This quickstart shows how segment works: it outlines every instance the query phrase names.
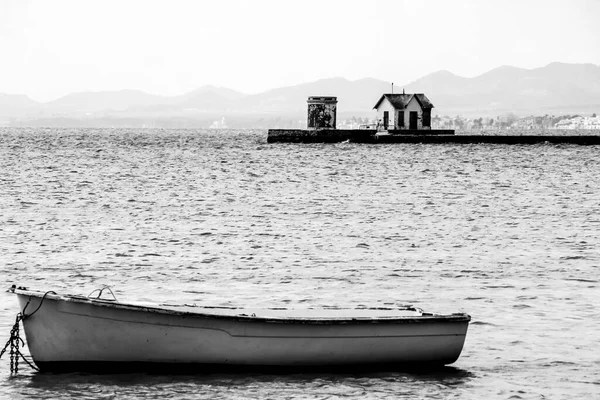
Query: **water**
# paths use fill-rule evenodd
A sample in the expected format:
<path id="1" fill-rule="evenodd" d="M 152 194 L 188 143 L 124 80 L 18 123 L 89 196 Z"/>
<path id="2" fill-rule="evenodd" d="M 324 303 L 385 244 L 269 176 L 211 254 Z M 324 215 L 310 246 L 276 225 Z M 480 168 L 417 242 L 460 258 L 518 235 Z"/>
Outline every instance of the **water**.
<path id="1" fill-rule="evenodd" d="M 24 365 L 18 377 L 10 379 L 7 356 L 0 361 L 0 398 L 382 398 L 591 398 L 600 396 L 600 275 L 600 147 L 565 145 L 362 145 L 346 143 L 328 145 L 266 144 L 266 131 L 123 130 L 34 130 L 0 129 L 0 269 L 6 289 L 13 283 L 41 290 L 61 290 L 85 295 L 107 283 L 121 300 L 150 301 L 262 307 L 373 306 L 410 303 L 429 311 L 470 313 L 473 318 L 461 358 L 443 371 L 413 374 L 395 371 L 352 374 L 210 374 L 205 376 L 36 374 Z M 0 344 L 4 345 L 18 309 L 14 295 L 0 294 Z"/>

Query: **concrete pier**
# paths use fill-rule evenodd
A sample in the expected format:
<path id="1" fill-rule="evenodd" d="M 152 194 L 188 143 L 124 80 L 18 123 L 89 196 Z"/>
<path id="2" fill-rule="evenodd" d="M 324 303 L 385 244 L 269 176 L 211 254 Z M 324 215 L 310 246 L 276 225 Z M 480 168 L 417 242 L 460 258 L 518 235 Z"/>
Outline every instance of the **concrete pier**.
<path id="1" fill-rule="evenodd" d="M 376 130 L 349 130 L 327 129 L 310 130 L 292 129 L 269 129 L 267 143 L 335 143 L 347 141 L 355 143 L 369 143 L 373 144 L 396 143 L 421 143 L 442 144 L 446 143 L 463 144 L 532 144 L 545 143 L 591 145 L 600 145 L 600 135 L 514 135 L 455 135 L 453 130 L 419 130 L 415 132 L 407 130 L 395 131 L 388 133 L 377 132 Z"/>
<path id="2" fill-rule="evenodd" d="M 267 140 L 268 143 L 284 142 L 297 143 L 334 143 L 347 141 L 365 143 L 369 142 L 376 134 L 376 130 L 366 130 L 322 129 L 312 129 L 308 130 L 296 129 L 269 129 Z"/>
<path id="3" fill-rule="evenodd" d="M 359 143 L 412 143 L 435 144 L 514 144 L 538 144 L 542 143 L 565 144 L 592 145 L 600 145 L 600 135 L 591 136 L 579 135 L 550 136 L 548 135 L 479 135 L 377 135 Z"/>

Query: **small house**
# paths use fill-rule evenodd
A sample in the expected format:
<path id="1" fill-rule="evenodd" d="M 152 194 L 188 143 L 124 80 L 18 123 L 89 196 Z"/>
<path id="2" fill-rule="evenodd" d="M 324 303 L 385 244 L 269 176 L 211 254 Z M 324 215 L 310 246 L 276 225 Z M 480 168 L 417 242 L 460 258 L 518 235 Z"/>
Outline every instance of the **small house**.
<path id="1" fill-rule="evenodd" d="M 383 94 L 374 107 L 377 112 L 377 117 L 384 130 L 404 130 L 408 129 L 413 130 L 431 129 L 431 110 L 434 106 L 426 96 L 422 93 L 410 94 L 401 93 L 403 94 Z"/>

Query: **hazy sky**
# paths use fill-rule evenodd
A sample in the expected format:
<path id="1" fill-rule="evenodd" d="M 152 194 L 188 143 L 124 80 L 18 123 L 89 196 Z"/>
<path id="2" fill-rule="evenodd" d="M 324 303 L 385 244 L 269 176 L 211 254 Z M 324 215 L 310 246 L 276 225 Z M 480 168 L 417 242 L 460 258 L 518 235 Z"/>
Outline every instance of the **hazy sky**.
<path id="1" fill-rule="evenodd" d="M 156 94 L 177 95 L 210 83 L 249 93 L 337 76 L 355 79 L 370 77 L 404 84 L 432 72 L 445 69 L 462 76 L 475 76 L 502 65 L 537 68 L 554 61 L 600 64 L 600 0 L 525 0 L 419 1 L 283 0 L 273 1 L 251 0 L 142 1 L 124 0 L 0 0 L 0 93 L 26 94 L 37 101 L 48 101 L 74 91 L 136 89 Z"/>

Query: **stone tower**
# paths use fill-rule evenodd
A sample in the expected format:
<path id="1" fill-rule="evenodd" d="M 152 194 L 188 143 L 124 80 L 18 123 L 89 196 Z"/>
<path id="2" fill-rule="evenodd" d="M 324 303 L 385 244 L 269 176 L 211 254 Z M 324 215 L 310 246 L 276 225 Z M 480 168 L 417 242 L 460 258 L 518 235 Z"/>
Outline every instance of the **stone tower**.
<path id="1" fill-rule="evenodd" d="M 308 107 L 307 129 L 336 129 L 336 120 L 337 98 L 330 96 L 312 96 L 307 99 Z"/>

